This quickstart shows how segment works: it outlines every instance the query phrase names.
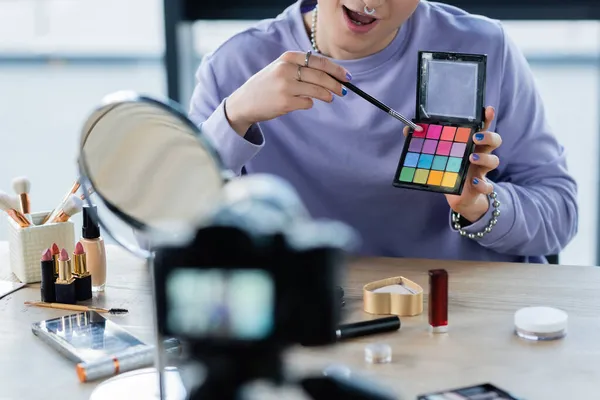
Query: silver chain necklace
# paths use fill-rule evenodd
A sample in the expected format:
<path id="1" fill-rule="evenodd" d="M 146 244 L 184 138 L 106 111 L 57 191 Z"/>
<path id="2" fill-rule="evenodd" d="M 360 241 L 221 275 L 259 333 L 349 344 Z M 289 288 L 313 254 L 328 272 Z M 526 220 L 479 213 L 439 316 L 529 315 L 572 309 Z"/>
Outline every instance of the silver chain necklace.
<path id="1" fill-rule="evenodd" d="M 316 39 L 316 27 L 317 21 L 318 7 L 318 3 L 313 10 L 312 15 L 311 36 L 311 41 L 313 50 L 317 53 L 321 53 L 320 52 L 317 46 Z"/>

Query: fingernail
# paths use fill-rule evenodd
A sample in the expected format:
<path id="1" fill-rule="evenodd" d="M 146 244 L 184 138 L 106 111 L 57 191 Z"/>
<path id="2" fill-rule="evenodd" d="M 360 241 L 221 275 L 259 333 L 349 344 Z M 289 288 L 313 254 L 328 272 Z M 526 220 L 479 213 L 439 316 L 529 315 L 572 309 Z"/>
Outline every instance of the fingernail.
<path id="1" fill-rule="evenodd" d="M 473 179 L 473 184 L 476 185 L 479 183 L 479 180 L 476 178 Z"/>
<path id="2" fill-rule="evenodd" d="M 480 159 L 480 156 L 478 154 L 474 153 L 473 155 L 472 153 L 472 157 L 474 161 L 476 161 Z"/>
<path id="3" fill-rule="evenodd" d="M 352 75 L 348 72 L 346 72 L 346 77 L 348 81 L 352 80 Z"/>
<path id="4" fill-rule="evenodd" d="M 483 133 L 478 133 L 475 135 L 475 139 L 478 141 L 482 141 L 484 138 L 484 137 Z"/>
<path id="5" fill-rule="evenodd" d="M 342 87 L 342 96 L 346 96 L 347 94 L 347 89 L 344 87 Z"/>

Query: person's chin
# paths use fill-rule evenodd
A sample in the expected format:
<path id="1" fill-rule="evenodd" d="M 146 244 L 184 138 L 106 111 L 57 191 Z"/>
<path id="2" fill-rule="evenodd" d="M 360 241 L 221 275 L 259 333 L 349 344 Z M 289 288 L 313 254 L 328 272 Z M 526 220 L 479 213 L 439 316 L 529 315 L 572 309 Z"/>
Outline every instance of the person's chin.
<path id="1" fill-rule="evenodd" d="M 370 49 L 372 49 L 372 45 L 366 42 L 360 41 L 362 43 L 357 43 L 357 41 L 350 38 L 345 39 L 347 40 L 340 41 L 336 44 L 338 49 L 345 53 L 347 57 L 352 58 L 361 58 L 370 53 Z"/>

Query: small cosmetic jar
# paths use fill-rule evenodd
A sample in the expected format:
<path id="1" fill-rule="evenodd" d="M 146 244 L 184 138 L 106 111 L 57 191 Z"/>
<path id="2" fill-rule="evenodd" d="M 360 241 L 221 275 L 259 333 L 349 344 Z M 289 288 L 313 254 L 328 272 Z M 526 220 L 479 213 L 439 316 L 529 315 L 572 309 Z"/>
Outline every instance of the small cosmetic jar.
<path id="1" fill-rule="evenodd" d="M 548 307 L 528 307 L 520 309 L 516 312 L 514 317 L 515 331 L 516 335 L 523 339 L 535 341 L 547 341 L 561 339 L 567 334 L 568 317 L 567 313 L 559 309 Z"/>
<path id="2" fill-rule="evenodd" d="M 391 347 L 387 344 L 383 343 L 374 343 L 366 346 L 365 349 L 365 361 L 368 363 L 375 364 L 390 363 L 392 360 L 392 351 Z"/>
<path id="3" fill-rule="evenodd" d="M 8 217 L 8 236 L 9 242 L 10 264 L 11 270 L 22 283 L 33 283 L 41 281 L 41 270 L 40 261 L 44 250 L 52 247 L 55 242 L 60 249 L 65 248 L 70 255 L 73 252 L 75 244 L 75 232 L 73 222 L 69 221 L 58 223 L 47 223 L 43 225 L 39 225 L 50 211 L 46 212 L 34 213 L 30 215 L 31 226 L 23 228 L 16 222 L 12 218 Z"/>

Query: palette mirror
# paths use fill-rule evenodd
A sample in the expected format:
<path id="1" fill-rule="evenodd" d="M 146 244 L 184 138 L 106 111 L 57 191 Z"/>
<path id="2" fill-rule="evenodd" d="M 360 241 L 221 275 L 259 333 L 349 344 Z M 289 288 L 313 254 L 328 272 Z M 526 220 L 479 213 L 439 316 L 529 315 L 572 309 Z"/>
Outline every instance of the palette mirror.
<path id="1" fill-rule="evenodd" d="M 98 221 L 106 233 L 126 249 L 143 257 L 149 257 L 149 249 L 152 245 L 171 244 L 188 240 L 200 222 L 219 202 L 226 173 L 217 154 L 195 125 L 180 111 L 177 105 L 129 92 L 119 92 L 106 96 L 85 122 L 81 136 L 79 160 L 80 183 L 85 192 L 92 192 L 87 201 L 97 207 Z"/>

